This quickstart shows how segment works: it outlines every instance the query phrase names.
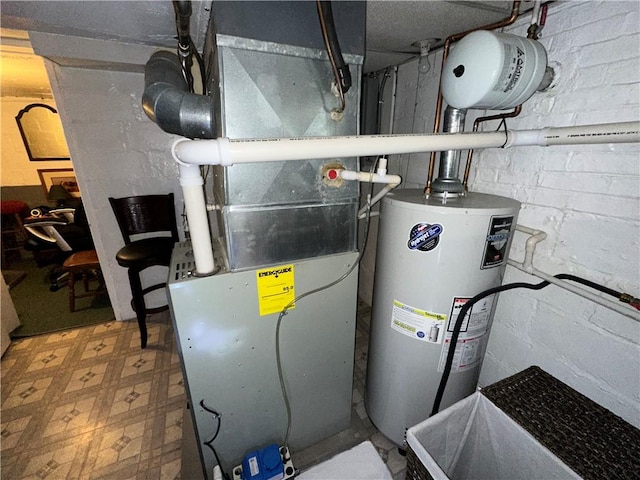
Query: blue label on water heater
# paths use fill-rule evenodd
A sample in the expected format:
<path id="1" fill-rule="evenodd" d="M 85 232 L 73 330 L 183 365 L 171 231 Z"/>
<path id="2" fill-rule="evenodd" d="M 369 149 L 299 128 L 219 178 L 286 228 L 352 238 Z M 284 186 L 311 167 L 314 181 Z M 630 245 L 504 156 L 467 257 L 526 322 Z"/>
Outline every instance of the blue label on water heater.
<path id="1" fill-rule="evenodd" d="M 438 244 L 443 229 L 442 225 L 438 224 L 419 223 L 413 226 L 409 236 L 409 240 L 407 244 L 408 248 L 412 250 L 427 251 L 433 250 Z"/>
<path id="2" fill-rule="evenodd" d="M 485 269 L 496 267 L 503 264 L 507 256 L 507 248 L 513 224 L 513 216 L 492 216 L 486 237 L 482 264 L 480 268 Z"/>

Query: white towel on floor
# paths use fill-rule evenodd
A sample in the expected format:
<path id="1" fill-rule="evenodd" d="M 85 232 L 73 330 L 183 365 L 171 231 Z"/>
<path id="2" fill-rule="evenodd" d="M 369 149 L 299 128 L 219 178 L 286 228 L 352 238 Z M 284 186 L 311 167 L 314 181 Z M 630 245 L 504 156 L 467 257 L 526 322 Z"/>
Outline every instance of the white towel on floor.
<path id="1" fill-rule="evenodd" d="M 347 451 L 343 452 L 324 462 L 313 467 L 308 470 L 301 473 L 297 478 L 303 480 L 391 480 L 392 476 L 386 465 L 378 454 L 374 446 L 370 441 L 366 441 Z"/>

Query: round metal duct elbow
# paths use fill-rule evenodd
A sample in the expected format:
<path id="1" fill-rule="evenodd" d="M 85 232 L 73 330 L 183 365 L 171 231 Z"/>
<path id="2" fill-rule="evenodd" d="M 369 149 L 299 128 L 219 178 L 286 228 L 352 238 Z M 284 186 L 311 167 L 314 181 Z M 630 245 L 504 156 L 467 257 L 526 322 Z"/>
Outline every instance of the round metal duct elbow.
<path id="1" fill-rule="evenodd" d="M 183 76 L 178 56 L 168 51 L 160 51 L 153 54 L 145 65 L 145 88 L 142 99 L 142 107 L 148 117 L 164 131 L 189 138 L 211 139 L 216 138 L 216 134 L 214 101 L 212 97 L 191 93 Z"/>

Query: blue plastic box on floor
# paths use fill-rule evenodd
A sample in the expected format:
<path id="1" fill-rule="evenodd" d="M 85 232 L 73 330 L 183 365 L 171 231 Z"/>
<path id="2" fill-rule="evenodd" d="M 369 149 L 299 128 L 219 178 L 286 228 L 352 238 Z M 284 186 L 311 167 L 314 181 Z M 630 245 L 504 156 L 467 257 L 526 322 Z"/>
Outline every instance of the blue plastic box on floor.
<path id="1" fill-rule="evenodd" d="M 288 450 L 284 447 L 280 448 L 275 443 L 258 450 L 253 451 L 247 454 L 244 459 L 241 466 L 235 468 L 233 474 L 234 480 L 283 480 L 293 477 L 295 473 Z"/>

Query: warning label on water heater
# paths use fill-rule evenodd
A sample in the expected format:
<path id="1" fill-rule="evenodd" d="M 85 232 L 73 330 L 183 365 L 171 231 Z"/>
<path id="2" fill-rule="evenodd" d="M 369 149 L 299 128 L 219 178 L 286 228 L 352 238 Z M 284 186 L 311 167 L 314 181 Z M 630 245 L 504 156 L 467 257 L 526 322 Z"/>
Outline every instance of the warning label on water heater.
<path id="1" fill-rule="evenodd" d="M 256 271 L 257 288 L 260 317 L 261 316 L 280 312 L 295 299 L 294 264 L 268 268 Z M 294 309 L 296 305 L 291 305 L 288 309 Z"/>
<path id="2" fill-rule="evenodd" d="M 506 258 L 507 252 L 507 246 L 509 241 L 511 229 L 513 222 L 513 216 L 492 216 L 486 238 L 481 269 L 486 269 L 496 267 L 503 264 Z"/>
<path id="3" fill-rule="evenodd" d="M 394 300 L 393 305 L 391 323 L 391 328 L 401 333 L 417 340 L 432 343 L 440 343 L 444 335 L 446 315 L 430 312 L 413 307 Z"/>
<path id="4" fill-rule="evenodd" d="M 455 349 L 451 371 L 463 371 L 477 366 L 481 361 L 489 330 L 489 323 L 494 302 L 495 295 L 490 295 L 476 302 L 468 313 L 467 312 L 461 326 Z M 469 297 L 454 297 L 446 333 L 440 357 L 438 371 L 443 372 L 445 365 L 455 325 L 458 319 L 459 313 L 462 308 L 470 299 Z"/>

